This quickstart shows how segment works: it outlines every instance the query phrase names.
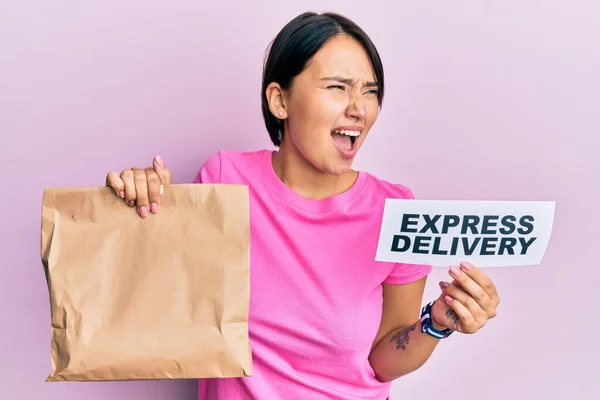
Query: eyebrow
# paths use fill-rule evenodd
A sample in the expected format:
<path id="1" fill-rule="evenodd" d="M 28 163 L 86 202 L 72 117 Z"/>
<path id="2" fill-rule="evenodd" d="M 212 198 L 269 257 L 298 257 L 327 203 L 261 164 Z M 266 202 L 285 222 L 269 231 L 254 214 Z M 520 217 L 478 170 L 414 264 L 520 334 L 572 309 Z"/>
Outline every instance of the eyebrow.
<path id="1" fill-rule="evenodd" d="M 325 77 L 320 79 L 321 80 L 330 80 L 335 81 L 349 85 L 354 85 L 355 81 L 349 78 L 345 78 L 340 76 L 333 76 L 329 77 Z M 379 87 L 379 85 L 375 82 L 369 81 L 371 82 L 366 82 L 365 87 Z"/>

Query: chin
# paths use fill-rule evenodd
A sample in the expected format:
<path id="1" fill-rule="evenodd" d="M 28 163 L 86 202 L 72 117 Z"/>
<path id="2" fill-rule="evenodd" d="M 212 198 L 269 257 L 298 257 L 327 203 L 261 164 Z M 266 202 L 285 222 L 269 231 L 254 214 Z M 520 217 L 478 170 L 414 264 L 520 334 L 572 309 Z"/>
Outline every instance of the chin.
<path id="1" fill-rule="evenodd" d="M 322 171 L 332 175 L 340 176 L 345 174 L 351 171 L 354 159 L 345 159 L 341 157 L 337 156 L 336 159 L 330 160 L 332 159 L 328 160 L 323 164 L 327 167 Z"/>
<path id="2" fill-rule="evenodd" d="M 344 154 L 335 147 L 323 146 L 325 147 L 320 149 L 318 147 L 309 149 L 305 152 L 300 152 L 305 160 L 309 163 L 316 169 L 326 174 L 336 176 L 341 176 L 351 171 L 354 161 L 357 149 L 354 152 L 349 158 L 348 154 Z"/>

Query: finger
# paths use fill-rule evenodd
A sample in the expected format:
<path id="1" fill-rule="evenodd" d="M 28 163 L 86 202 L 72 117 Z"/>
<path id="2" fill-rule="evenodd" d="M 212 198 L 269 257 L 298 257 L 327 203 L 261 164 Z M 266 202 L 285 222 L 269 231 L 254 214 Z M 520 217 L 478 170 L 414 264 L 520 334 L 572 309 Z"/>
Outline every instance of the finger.
<path id="1" fill-rule="evenodd" d="M 491 299 L 485 290 L 463 270 L 456 267 L 451 267 L 449 273 L 455 280 L 459 284 L 461 289 L 465 291 L 481 305 L 486 307 L 492 303 Z"/>
<path id="2" fill-rule="evenodd" d="M 449 295 L 445 295 L 444 300 L 450 309 L 446 313 L 449 323 L 453 328 L 451 329 L 465 333 L 475 333 L 479 328 L 478 323 L 474 317 L 464 305 L 459 301 L 450 297 Z"/>
<path id="3" fill-rule="evenodd" d="M 150 206 L 150 212 L 154 213 L 158 213 L 158 206 L 160 203 L 160 197 L 161 182 L 159 176 L 154 169 L 150 168 L 145 169 L 146 174 L 148 191 L 148 197 Z"/>
<path id="4" fill-rule="evenodd" d="M 106 186 L 111 187 L 118 196 L 124 199 L 125 198 L 125 194 L 124 190 L 125 186 L 123 181 L 117 173 L 112 171 L 107 174 L 106 179 Z"/>
<path id="5" fill-rule="evenodd" d="M 135 205 L 136 199 L 136 190 L 134 180 L 134 172 L 130 169 L 126 169 L 121 172 L 120 177 L 124 183 L 125 200 L 128 205 L 132 207 Z"/>
<path id="6" fill-rule="evenodd" d="M 457 287 L 461 289 L 464 289 L 460 283 L 461 282 L 456 281 L 458 280 L 453 280 L 453 282 L 452 283 Z"/>
<path id="7" fill-rule="evenodd" d="M 445 294 L 458 301 L 475 317 L 478 322 L 484 322 L 480 320 L 487 319 L 487 314 L 483 307 L 471 296 L 468 293 L 452 284 L 447 284 L 443 290 Z"/>
<path id="8" fill-rule="evenodd" d="M 160 179 L 161 184 L 166 185 L 171 185 L 171 172 L 164 162 L 164 160 L 158 154 L 153 160 L 153 167 Z"/>
<path id="9" fill-rule="evenodd" d="M 136 194 L 136 204 L 139 215 L 144 218 L 148 215 L 149 207 L 147 176 L 145 170 L 137 168 L 133 168 Z"/>
<path id="10" fill-rule="evenodd" d="M 499 300 L 497 290 L 491 279 L 478 268 L 474 265 L 468 262 L 461 262 L 460 269 L 466 274 L 482 288 L 487 293 L 488 297 L 495 300 Z"/>

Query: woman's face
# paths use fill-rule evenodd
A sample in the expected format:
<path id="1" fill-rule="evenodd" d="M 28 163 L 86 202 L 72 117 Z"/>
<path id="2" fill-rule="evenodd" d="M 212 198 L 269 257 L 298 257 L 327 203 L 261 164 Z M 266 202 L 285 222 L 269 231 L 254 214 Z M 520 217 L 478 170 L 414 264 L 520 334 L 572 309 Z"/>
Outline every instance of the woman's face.
<path id="1" fill-rule="evenodd" d="M 304 71 L 294 79 L 290 92 L 283 95 L 282 102 L 285 133 L 281 147 L 298 153 L 317 169 L 327 173 L 338 175 L 349 171 L 356 155 L 379 113 L 378 89 L 372 67 L 366 51 L 357 41 L 346 36 L 341 36 L 332 39 L 321 48 L 310 61 Z"/>

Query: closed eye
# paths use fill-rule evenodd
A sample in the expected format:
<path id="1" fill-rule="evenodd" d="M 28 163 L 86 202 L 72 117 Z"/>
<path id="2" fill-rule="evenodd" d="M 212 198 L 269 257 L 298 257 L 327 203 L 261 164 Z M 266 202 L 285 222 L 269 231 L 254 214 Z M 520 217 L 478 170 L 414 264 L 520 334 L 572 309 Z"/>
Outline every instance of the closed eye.
<path id="1" fill-rule="evenodd" d="M 337 89 L 341 90 L 345 93 L 347 92 L 347 88 L 345 86 L 341 85 L 331 85 L 326 87 L 328 88 L 326 89 Z M 371 95 L 378 96 L 379 90 L 377 89 L 370 89 L 365 92 L 365 94 Z"/>

